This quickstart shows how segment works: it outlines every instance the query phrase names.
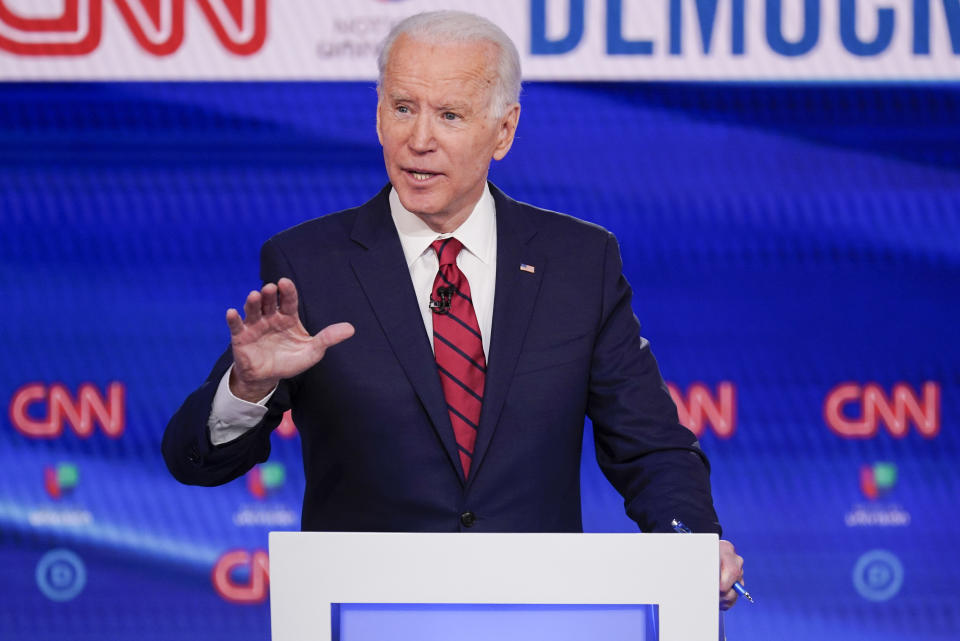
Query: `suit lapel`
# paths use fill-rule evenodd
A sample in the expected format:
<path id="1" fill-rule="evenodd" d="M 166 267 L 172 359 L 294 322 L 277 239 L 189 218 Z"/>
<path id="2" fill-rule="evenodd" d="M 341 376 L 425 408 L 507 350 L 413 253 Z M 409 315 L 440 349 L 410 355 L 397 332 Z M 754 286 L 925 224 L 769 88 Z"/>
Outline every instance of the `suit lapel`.
<path id="1" fill-rule="evenodd" d="M 389 184 L 379 195 L 361 207 L 351 235 L 352 239 L 368 250 L 354 256 L 351 262 L 355 274 L 395 354 L 428 415 L 435 430 L 459 478 L 463 477 L 455 439 L 446 407 L 446 403 L 437 373 L 435 360 L 426 335 L 400 241 L 389 212 Z"/>
<path id="2" fill-rule="evenodd" d="M 495 296 L 490 349 L 482 412 L 468 486 L 477 475 L 498 423 L 527 330 L 546 265 L 546 257 L 527 246 L 536 231 L 526 213 L 517 203 L 491 184 L 490 188 L 496 205 L 497 228 L 497 259 Z M 536 272 L 521 271 L 520 264 L 533 265 Z"/>

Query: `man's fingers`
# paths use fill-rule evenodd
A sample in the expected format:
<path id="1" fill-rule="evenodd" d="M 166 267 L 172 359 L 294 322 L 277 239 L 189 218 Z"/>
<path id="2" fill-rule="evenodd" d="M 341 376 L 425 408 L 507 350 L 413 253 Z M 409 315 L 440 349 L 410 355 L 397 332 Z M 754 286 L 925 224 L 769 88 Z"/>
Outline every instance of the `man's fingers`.
<path id="1" fill-rule="evenodd" d="M 261 290 L 261 312 L 263 317 L 268 317 L 273 315 L 277 312 L 278 294 L 278 290 L 277 286 L 271 283 L 267 283 Z"/>
<path id="2" fill-rule="evenodd" d="M 721 592 L 731 589 L 735 582 L 742 580 L 743 576 L 743 559 L 739 556 L 734 556 L 731 562 L 727 563 L 721 563 L 720 588 Z"/>
<path id="3" fill-rule="evenodd" d="M 349 323 L 341 322 L 329 326 L 320 331 L 314 338 L 320 349 L 324 351 L 329 348 L 351 337 L 355 332 L 354 327 Z"/>
<path id="4" fill-rule="evenodd" d="M 231 335 L 235 336 L 241 333 L 243 330 L 244 325 L 239 313 L 235 308 L 229 308 L 226 313 L 226 321 L 230 330 Z"/>
<path id="5" fill-rule="evenodd" d="M 254 290 L 249 293 L 244 306 L 244 322 L 247 324 L 256 324 L 261 318 L 261 295 L 259 291 Z"/>
<path id="6" fill-rule="evenodd" d="M 720 595 L 720 610 L 727 610 L 733 607 L 739 595 L 733 588 L 734 583 L 743 579 L 743 558 L 737 554 L 735 548 L 729 541 L 721 540 L 719 543 L 720 577 L 719 591 Z"/>
<path id="7" fill-rule="evenodd" d="M 298 294 L 294 284 L 289 278 L 282 278 L 277 282 L 278 298 L 278 305 L 281 314 L 290 315 L 296 315 L 298 312 Z"/>

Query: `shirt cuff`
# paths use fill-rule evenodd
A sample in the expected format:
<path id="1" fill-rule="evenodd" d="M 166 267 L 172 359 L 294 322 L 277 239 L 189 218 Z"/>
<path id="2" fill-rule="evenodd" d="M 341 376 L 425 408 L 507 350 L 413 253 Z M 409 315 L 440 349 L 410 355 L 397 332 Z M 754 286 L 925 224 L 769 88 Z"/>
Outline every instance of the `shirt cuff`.
<path id="1" fill-rule="evenodd" d="M 233 368 L 232 364 L 221 379 L 213 401 L 210 415 L 208 419 L 208 426 L 211 443 L 215 446 L 223 445 L 243 435 L 259 424 L 267 410 L 266 404 L 275 392 L 276 387 L 262 399 L 255 404 L 236 397 L 230 390 L 229 379 Z"/>

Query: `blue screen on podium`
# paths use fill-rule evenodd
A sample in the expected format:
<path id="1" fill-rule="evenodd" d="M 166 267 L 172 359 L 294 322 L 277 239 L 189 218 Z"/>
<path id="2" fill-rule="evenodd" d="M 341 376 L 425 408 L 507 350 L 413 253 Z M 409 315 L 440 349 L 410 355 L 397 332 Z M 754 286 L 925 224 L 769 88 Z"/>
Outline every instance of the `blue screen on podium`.
<path id="1" fill-rule="evenodd" d="M 589 639 L 603 639 L 607 641 L 655 641 L 658 637 L 658 613 L 656 605 L 630 604 L 618 605 L 545 604 L 354 604 L 333 604 L 333 640 L 341 641 L 448 641 L 452 638 L 462 641 L 534 641 L 540 639 L 554 641 L 579 641 Z"/>

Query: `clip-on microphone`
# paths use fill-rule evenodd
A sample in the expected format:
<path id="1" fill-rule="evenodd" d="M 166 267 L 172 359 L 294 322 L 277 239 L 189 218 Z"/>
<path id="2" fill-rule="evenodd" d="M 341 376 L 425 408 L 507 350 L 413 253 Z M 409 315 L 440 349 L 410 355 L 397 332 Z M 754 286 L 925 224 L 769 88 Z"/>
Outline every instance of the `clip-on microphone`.
<path id="1" fill-rule="evenodd" d="M 453 296 L 454 290 L 453 286 L 440 286 L 436 291 L 438 298 L 431 297 L 429 304 L 431 311 L 437 314 L 444 315 L 449 313 Z"/>

